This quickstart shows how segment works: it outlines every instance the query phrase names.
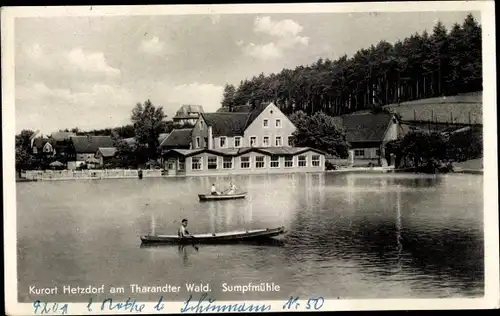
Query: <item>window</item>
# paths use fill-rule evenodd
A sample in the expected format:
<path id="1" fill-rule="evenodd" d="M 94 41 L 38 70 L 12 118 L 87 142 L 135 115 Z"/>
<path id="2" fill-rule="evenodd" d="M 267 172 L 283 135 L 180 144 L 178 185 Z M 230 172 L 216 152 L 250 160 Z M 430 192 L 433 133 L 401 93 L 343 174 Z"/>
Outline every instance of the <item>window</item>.
<path id="1" fill-rule="evenodd" d="M 276 119 L 275 124 L 276 127 L 280 128 L 281 126 L 281 120 L 280 119 Z"/>
<path id="2" fill-rule="evenodd" d="M 257 145 L 257 138 L 255 136 L 251 136 L 253 137 L 250 137 L 250 146 L 252 147 Z"/>
<path id="3" fill-rule="evenodd" d="M 320 156 L 318 155 L 313 155 L 312 158 L 312 166 L 317 167 L 321 166 L 320 165 Z"/>
<path id="4" fill-rule="evenodd" d="M 271 168 L 279 168 L 279 156 L 271 156 L 271 160 L 270 165 Z"/>
<path id="5" fill-rule="evenodd" d="M 200 130 L 203 130 L 204 128 L 204 124 L 203 120 L 200 120 L 200 125 L 199 123 L 200 127 Z"/>
<path id="6" fill-rule="evenodd" d="M 257 156 L 255 160 L 256 162 L 256 163 L 255 167 L 258 168 L 264 168 L 265 166 L 264 156 Z"/>
<path id="7" fill-rule="evenodd" d="M 292 136 L 288 136 L 288 146 L 291 146 L 292 148 L 293 144 L 293 137 Z"/>
<path id="8" fill-rule="evenodd" d="M 217 169 L 217 158 L 219 158 L 215 156 L 209 157 L 211 156 L 207 157 L 207 168 L 210 169 Z"/>
<path id="9" fill-rule="evenodd" d="M 223 157 L 223 168 L 226 169 L 232 169 L 233 159 L 233 157 Z"/>
<path id="10" fill-rule="evenodd" d="M 277 136 L 275 140 L 275 144 L 277 147 L 281 147 L 282 145 L 282 140 L 281 136 Z"/>
<path id="11" fill-rule="evenodd" d="M 225 147 L 226 143 L 226 137 L 220 137 L 220 146 L 221 148 Z"/>
<path id="12" fill-rule="evenodd" d="M 355 149 L 354 152 L 354 156 L 357 157 L 363 157 L 365 156 L 365 152 L 364 149 Z"/>
<path id="13" fill-rule="evenodd" d="M 208 148 L 208 137 L 204 137 L 204 147 L 207 148 Z"/>
<path id="14" fill-rule="evenodd" d="M 178 170 L 183 171 L 184 171 L 185 167 L 185 158 L 183 157 L 181 158 L 179 158 L 178 169 Z"/>
<path id="15" fill-rule="evenodd" d="M 263 146 L 267 147 L 268 145 L 269 147 L 269 137 L 265 136 L 263 139 Z"/>
<path id="16" fill-rule="evenodd" d="M 241 156 L 243 157 L 240 157 L 241 164 L 241 168 L 243 169 L 247 169 L 250 168 L 250 157 L 246 156 Z"/>
<path id="17" fill-rule="evenodd" d="M 293 156 L 285 156 L 285 166 L 286 168 L 290 168 L 293 167 Z"/>
<path id="18" fill-rule="evenodd" d="M 234 138 L 235 146 L 236 147 L 240 147 L 241 145 L 241 137 L 236 137 Z"/>
<path id="19" fill-rule="evenodd" d="M 196 137 L 196 148 L 200 148 L 201 147 L 200 144 L 200 137 Z"/>
<path id="20" fill-rule="evenodd" d="M 268 126 L 269 128 L 269 123 L 268 119 L 264 119 L 263 122 L 263 127 L 267 128 Z"/>
<path id="21" fill-rule="evenodd" d="M 376 151 L 376 155 L 379 156 L 380 156 L 381 152 L 380 149 L 377 149 Z"/>
<path id="22" fill-rule="evenodd" d="M 307 163 L 307 159 L 306 159 L 307 157 L 303 155 L 300 155 L 298 158 L 298 166 L 301 167 L 306 167 Z"/>
<path id="23" fill-rule="evenodd" d="M 201 170 L 201 158 L 199 157 L 192 157 L 192 169 L 195 170 Z"/>

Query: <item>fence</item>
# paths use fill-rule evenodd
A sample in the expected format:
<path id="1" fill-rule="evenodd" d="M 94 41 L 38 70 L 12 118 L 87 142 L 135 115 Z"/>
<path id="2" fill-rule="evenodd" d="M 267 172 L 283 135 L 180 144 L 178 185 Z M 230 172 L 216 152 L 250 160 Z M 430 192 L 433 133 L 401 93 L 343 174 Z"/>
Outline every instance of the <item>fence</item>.
<path id="1" fill-rule="evenodd" d="M 27 171 L 21 175 L 22 177 L 29 180 L 75 180 L 80 179 L 84 180 L 93 179 L 107 179 L 130 178 L 138 178 L 138 170 L 124 169 L 106 169 L 104 170 L 83 170 L 79 171 L 73 170 L 59 170 L 33 171 Z M 151 177 L 162 177 L 162 170 L 142 170 L 143 176 L 144 178 Z"/>

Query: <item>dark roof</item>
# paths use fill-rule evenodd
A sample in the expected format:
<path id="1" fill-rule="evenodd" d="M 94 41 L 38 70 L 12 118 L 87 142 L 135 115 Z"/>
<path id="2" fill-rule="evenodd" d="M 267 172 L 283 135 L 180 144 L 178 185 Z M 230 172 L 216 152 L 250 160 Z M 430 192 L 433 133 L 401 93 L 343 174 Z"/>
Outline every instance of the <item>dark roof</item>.
<path id="1" fill-rule="evenodd" d="M 113 147 L 114 145 L 112 138 L 109 136 L 71 136 L 71 140 L 75 150 L 78 153 L 96 153 L 99 147 Z"/>
<path id="2" fill-rule="evenodd" d="M 202 114 L 203 117 L 208 126 L 212 126 L 212 133 L 214 137 L 223 136 L 233 137 L 236 136 L 243 136 L 244 131 L 247 126 L 247 123 L 250 115 L 249 113 L 221 112 L 219 113 L 206 113 Z"/>
<path id="3" fill-rule="evenodd" d="M 48 142 L 52 144 L 50 145 L 53 145 L 53 141 L 50 141 L 52 140 L 45 138 L 40 137 L 33 139 L 33 143 L 32 147 L 36 147 L 38 149 L 42 149 L 44 145 Z"/>
<path id="4" fill-rule="evenodd" d="M 387 113 L 366 113 L 362 114 L 354 114 L 342 116 L 343 127 L 345 128 L 346 134 L 346 140 L 351 143 L 358 142 L 378 142 L 382 141 L 390 123 L 394 115 Z"/>
<path id="5" fill-rule="evenodd" d="M 204 111 L 201 105 L 182 105 L 180 109 L 177 111 L 175 117 L 174 115 L 174 119 L 176 119 L 195 118 L 199 116 L 199 113 L 203 113 Z"/>
<path id="6" fill-rule="evenodd" d="M 160 145 L 160 147 L 181 147 L 190 146 L 191 141 L 192 129 L 192 128 L 188 129 L 176 129 L 172 130 L 170 134 L 164 139 Z"/>
<path id="7" fill-rule="evenodd" d="M 233 137 L 236 136 L 243 136 L 245 130 L 262 112 L 270 103 L 263 103 L 253 109 L 249 106 L 239 106 L 234 108 L 239 111 L 229 112 L 203 113 L 202 115 L 207 125 L 212 126 L 212 132 L 214 137 L 223 136 Z"/>

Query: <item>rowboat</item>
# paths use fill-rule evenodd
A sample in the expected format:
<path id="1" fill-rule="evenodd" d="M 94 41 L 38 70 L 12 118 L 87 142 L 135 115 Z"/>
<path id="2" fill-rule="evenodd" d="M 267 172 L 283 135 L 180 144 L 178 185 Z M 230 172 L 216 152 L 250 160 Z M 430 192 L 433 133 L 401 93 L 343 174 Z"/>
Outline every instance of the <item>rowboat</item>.
<path id="1" fill-rule="evenodd" d="M 213 195 L 209 194 L 198 194 L 199 200 L 202 201 L 221 200 L 240 199 L 245 198 L 247 192 L 240 192 L 242 193 L 230 194 Z"/>
<path id="2" fill-rule="evenodd" d="M 286 233 L 285 227 L 277 227 L 279 228 L 268 229 L 261 229 L 241 231 L 227 232 L 215 233 L 195 234 L 191 237 L 182 238 L 176 235 L 144 235 L 140 236 L 142 243 L 164 243 L 187 244 L 201 244 L 236 243 L 254 241 L 263 241 L 280 235 Z"/>

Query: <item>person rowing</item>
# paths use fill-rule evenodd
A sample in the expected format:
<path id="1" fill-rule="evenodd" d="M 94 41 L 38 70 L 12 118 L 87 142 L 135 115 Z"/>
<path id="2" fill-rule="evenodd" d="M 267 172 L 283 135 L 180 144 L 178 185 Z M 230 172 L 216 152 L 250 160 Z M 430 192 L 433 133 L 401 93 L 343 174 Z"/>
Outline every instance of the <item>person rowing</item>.
<path id="1" fill-rule="evenodd" d="M 196 238 L 187 231 L 188 220 L 183 218 L 182 223 L 178 231 L 178 235 L 181 239 L 184 238 L 188 238 L 192 240 L 193 242 L 193 244 L 192 244 L 195 249 L 198 250 L 198 248 L 194 243 L 194 238 Z"/>
<path id="2" fill-rule="evenodd" d="M 211 191 L 211 195 L 219 195 L 219 193 L 216 188 L 214 183 L 213 185 L 212 183 Z"/>
<path id="3" fill-rule="evenodd" d="M 194 237 L 192 235 L 191 236 L 187 230 L 188 221 L 187 219 L 183 219 L 180 227 L 178 231 L 178 236 L 182 238 L 190 237 Z"/>

